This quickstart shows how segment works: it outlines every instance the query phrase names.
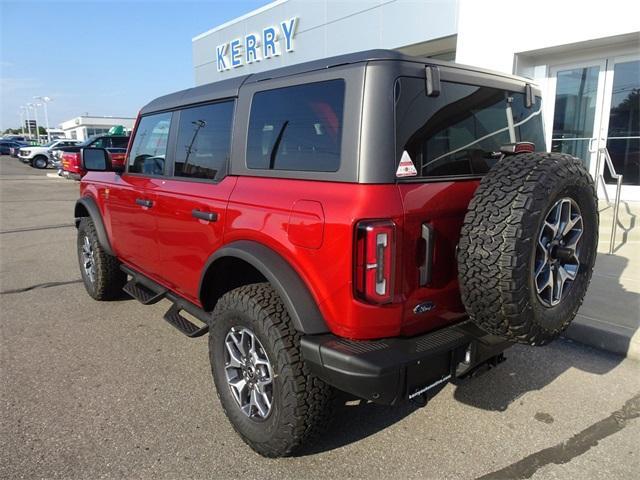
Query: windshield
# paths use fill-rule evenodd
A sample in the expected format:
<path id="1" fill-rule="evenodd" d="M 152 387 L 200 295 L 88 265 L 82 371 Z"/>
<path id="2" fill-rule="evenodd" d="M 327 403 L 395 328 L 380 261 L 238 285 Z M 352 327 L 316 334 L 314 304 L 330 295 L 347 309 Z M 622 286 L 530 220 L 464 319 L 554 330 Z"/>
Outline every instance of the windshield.
<path id="1" fill-rule="evenodd" d="M 55 141 L 51 141 L 41 146 L 46 147 L 50 147 L 57 143 L 57 140 L 53 140 Z"/>
<path id="2" fill-rule="evenodd" d="M 536 103 L 530 108 L 525 107 L 525 93 L 442 81 L 441 94 L 437 97 L 427 97 L 424 90 L 424 79 L 412 78 L 401 78 L 396 113 L 397 162 L 407 154 L 415 166 L 418 177 L 458 176 L 481 175 L 487 172 L 502 156 L 499 149 L 506 144 L 525 141 L 534 143 L 536 151 L 545 151 L 540 98 L 536 97 Z"/>

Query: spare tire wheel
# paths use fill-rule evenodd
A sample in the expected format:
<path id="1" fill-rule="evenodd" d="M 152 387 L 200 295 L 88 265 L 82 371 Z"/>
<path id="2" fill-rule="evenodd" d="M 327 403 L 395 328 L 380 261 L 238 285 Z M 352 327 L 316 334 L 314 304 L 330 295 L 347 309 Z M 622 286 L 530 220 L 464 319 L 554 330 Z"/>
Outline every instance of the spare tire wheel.
<path id="1" fill-rule="evenodd" d="M 582 302 L 591 278 L 597 250 L 599 221 L 596 192 L 593 181 L 581 160 L 565 154 L 528 153 L 505 157 L 483 178 L 469 205 L 462 228 L 458 250 L 458 270 L 462 301 L 472 321 L 487 332 L 524 344 L 543 345 L 554 339 L 570 324 Z"/>

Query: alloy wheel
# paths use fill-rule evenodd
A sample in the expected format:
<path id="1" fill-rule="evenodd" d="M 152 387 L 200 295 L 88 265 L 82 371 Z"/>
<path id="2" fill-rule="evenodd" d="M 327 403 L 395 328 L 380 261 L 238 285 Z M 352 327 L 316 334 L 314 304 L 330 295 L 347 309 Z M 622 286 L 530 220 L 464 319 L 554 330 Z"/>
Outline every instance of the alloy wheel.
<path id="1" fill-rule="evenodd" d="M 271 412 L 273 401 L 273 371 L 268 357 L 262 345 L 254 333 L 246 327 L 232 327 L 225 337 L 225 370 L 227 383 L 233 396 L 241 410 L 245 415 L 253 420 L 265 420 Z"/>
<path id="2" fill-rule="evenodd" d="M 82 256 L 83 268 L 85 273 L 91 284 L 95 283 L 96 271 L 95 264 L 94 253 L 91 242 L 88 236 L 85 236 L 83 241 L 82 250 L 81 252 Z"/>
<path id="3" fill-rule="evenodd" d="M 579 207 L 573 199 L 565 197 L 559 200 L 551 207 L 546 216 L 537 238 L 534 272 L 534 281 L 538 298 L 545 307 L 556 307 L 567 295 L 577 275 L 580 265 L 580 243 L 583 232 L 583 220 Z"/>

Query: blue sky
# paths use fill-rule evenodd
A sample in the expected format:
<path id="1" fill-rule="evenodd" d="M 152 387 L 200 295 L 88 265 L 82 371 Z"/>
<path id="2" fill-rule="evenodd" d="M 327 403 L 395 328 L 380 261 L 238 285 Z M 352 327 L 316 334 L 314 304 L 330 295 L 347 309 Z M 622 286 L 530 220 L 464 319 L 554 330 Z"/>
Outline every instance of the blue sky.
<path id="1" fill-rule="evenodd" d="M 268 3 L 270 0 L 202 0 L 198 1 L 136 0 L 124 2 L 103 0 L 51 1 L 20 1 L 0 0 L 0 131 L 20 124 L 19 106 L 33 101 L 33 96 L 48 96 L 54 99 L 49 105 L 49 120 L 52 127 L 63 121 L 82 114 L 135 116 L 140 107 L 159 95 L 194 86 L 191 39 L 204 31 Z M 43 116 L 40 108 L 39 119 Z"/>

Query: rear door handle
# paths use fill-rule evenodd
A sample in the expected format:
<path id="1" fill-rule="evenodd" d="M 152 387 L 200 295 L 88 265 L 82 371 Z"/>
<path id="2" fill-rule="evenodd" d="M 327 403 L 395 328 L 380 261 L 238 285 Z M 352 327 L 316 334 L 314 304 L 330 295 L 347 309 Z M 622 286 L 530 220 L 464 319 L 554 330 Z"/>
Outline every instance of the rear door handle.
<path id="1" fill-rule="evenodd" d="M 433 228 L 430 224 L 424 223 L 421 227 L 421 237 L 424 241 L 425 246 L 424 259 L 424 263 L 419 268 L 419 286 L 422 287 L 428 285 L 431 281 L 432 273 L 433 251 L 433 239 L 434 235 Z"/>
<path id="2" fill-rule="evenodd" d="M 216 222 L 218 219 L 218 214 L 214 212 L 210 212 L 202 211 L 197 209 L 193 209 L 192 212 L 192 216 L 196 218 L 210 222 Z"/>
<path id="3" fill-rule="evenodd" d="M 149 208 L 153 206 L 153 201 L 146 199 L 140 198 L 136 198 L 135 202 L 138 205 Z"/>

